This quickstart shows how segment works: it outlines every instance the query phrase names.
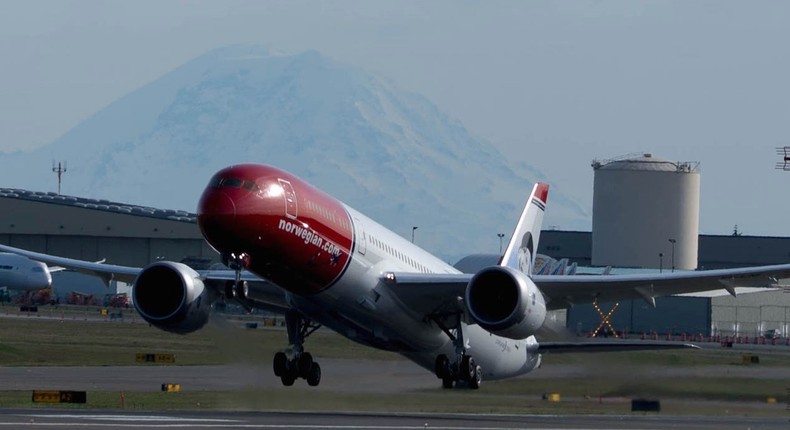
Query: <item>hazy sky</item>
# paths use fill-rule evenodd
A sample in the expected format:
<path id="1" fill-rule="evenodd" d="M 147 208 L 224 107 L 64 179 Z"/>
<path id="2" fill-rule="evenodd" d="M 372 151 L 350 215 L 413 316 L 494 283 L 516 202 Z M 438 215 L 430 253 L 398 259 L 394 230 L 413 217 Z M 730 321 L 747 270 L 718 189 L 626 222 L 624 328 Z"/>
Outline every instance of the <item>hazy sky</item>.
<path id="1" fill-rule="evenodd" d="M 114 100 L 212 48 L 237 43 L 253 43 L 288 52 L 316 49 L 331 57 L 390 78 L 403 88 L 425 95 L 474 134 L 491 142 L 510 158 L 526 161 L 542 170 L 549 181 L 590 209 L 592 200 L 592 160 L 645 151 L 667 159 L 702 162 L 702 233 L 729 234 L 736 223 L 745 234 L 789 235 L 790 173 L 775 171 L 775 147 L 790 144 L 790 1 L 568 1 L 546 2 L 508 1 L 160 1 L 0 1 L 0 10 L 0 151 L 27 150 L 49 143 Z"/>

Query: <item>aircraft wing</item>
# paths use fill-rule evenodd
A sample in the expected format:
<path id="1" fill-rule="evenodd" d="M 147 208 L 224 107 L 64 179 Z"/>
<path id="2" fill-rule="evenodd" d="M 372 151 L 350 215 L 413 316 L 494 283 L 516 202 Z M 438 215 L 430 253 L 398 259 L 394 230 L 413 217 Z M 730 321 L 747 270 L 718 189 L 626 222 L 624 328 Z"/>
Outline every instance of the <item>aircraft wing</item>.
<path id="1" fill-rule="evenodd" d="M 691 271 L 680 271 L 665 273 L 614 275 L 534 276 L 533 280 L 548 300 L 548 309 L 566 308 L 578 303 L 590 303 L 594 301 L 612 301 L 628 299 L 642 299 L 655 307 L 655 297 L 724 289 L 734 296 L 736 287 L 781 287 L 780 280 L 790 278 L 790 264 L 750 267 L 730 269 Z"/>
<path id="2" fill-rule="evenodd" d="M 391 285 L 391 290 L 398 299 L 403 303 L 405 307 L 421 316 L 464 312 L 465 308 L 462 302 L 466 287 L 473 275 L 467 274 L 440 274 L 408 273 L 396 273 L 388 272 L 380 279 L 386 284 Z"/>
<path id="3" fill-rule="evenodd" d="M 31 259 L 64 269 L 74 270 L 83 273 L 99 277 L 108 285 L 111 279 L 129 283 L 134 282 L 143 268 L 105 264 L 103 259 L 99 262 L 92 262 L 50 255 L 12 247 L 0 244 L 0 252 L 9 252 L 25 256 Z M 246 271 L 241 273 L 241 280 L 246 281 L 249 289 L 248 298 L 254 301 L 261 307 L 278 312 L 283 312 L 288 309 L 284 291 L 275 285 Z M 231 270 L 207 270 L 198 272 L 204 283 L 212 288 L 224 293 L 224 287 L 228 281 L 235 281 L 235 272 Z"/>
<path id="4" fill-rule="evenodd" d="M 42 262 L 50 266 L 54 266 L 74 270 L 83 273 L 100 277 L 107 285 L 110 280 L 117 280 L 128 283 L 132 283 L 140 272 L 141 268 L 123 266 L 90 262 L 76 259 L 55 256 L 12 247 L 0 244 L 0 252 L 8 252 L 22 255 L 31 259 Z"/>
<path id="5" fill-rule="evenodd" d="M 790 264 L 715 270 L 667 272 L 663 273 L 620 275 L 536 275 L 532 278 L 547 300 L 547 308 L 551 310 L 566 308 L 576 304 L 640 298 L 655 306 L 655 297 L 724 289 L 734 296 L 736 287 L 781 287 L 779 280 L 790 278 Z M 462 299 L 467 285 L 473 274 L 386 273 L 382 278 L 383 283 L 392 285 L 391 289 L 396 297 L 408 308 L 421 315 L 434 315 L 453 311 L 463 311 Z"/>

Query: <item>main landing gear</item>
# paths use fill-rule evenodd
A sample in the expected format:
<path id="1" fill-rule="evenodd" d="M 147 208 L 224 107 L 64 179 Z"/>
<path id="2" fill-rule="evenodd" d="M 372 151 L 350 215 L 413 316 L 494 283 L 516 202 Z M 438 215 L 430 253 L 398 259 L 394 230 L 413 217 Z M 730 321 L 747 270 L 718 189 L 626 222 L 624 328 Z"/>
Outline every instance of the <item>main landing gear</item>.
<path id="1" fill-rule="evenodd" d="M 286 312 L 285 317 L 289 340 L 292 348 L 288 353 L 280 351 L 275 354 L 273 362 L 274 375 L 280 377 L 284 386 L 292 386 L 297 378 L 304 378 L 311 387 L 319 385 L 321 377 L 321 369 L 318 363 L 314 361 L 310 353 L 304 351 L 303 344 L 307 337 L 321 326 L 311 321 L 292 309 Z"/>
<path id="2" fill-rule="evenodd" d="M 439 319 L 434 320 L 453 342 L 456 350 L 455 362 L 451 362 L 447 355 L 441 354 L 435 359 L 435 373 L 438 378 L 442 380 L 442 386 L 447 389 L 464 385 L 472 389 L 479 389 L 482 381 L 482 368 L 477 364 L 472 356 L 467 354 L 460 317 L 458 316 L 454 329 L 447 328 Z"/>

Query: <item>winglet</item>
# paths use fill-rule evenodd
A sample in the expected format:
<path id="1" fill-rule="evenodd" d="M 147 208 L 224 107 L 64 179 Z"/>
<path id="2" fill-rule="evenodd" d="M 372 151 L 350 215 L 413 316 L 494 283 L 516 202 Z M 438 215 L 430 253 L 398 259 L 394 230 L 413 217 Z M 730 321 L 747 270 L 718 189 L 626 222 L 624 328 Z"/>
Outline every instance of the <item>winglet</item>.
<path id="1" fill-rule="evenodd" d="M 502 258 L 500 265 L 512 268 L 531 276 L 533 268 L 542 224 L 543 216 L 545 211 L 549 188 L 548 184 L 539 182 L 535 185 L 522 213 L 518 223 Z"/>

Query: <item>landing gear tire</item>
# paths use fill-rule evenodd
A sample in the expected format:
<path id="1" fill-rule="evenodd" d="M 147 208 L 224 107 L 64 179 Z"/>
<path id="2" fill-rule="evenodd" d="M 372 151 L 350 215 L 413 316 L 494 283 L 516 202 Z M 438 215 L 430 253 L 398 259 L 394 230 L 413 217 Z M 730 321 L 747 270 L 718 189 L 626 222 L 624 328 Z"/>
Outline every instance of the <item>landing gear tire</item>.
<path id="1" fill-rule="evenodd" d="M 309 386 L 318 386 L 320 382 L 321 378 L 321 369 L 318 363 L 313 363 L 308 373 L 308 376 L 304 379 L 306 379 Z"/>
<path id="2" fill-rule="evenodd" d="M 305 379 L 308 379 L 315 364 L 313 360 L 312 355 L 308 352 L 304 352 L 299 356 L 298 361 L 298 366 L 299 376 Z"/>
<path id="3" fill-rule="evenodd" d="M 294 384 L 296 377 L 292 372 L 286 372 L 285 374 L 281 375 L 281 381 L 284 386 L 291 386 Z"/>
<path id="4" fill-rule="evenodd" d="M 469 380 L 469 387 L 472 389 L 479 389 L 481 385 L 482 379 L 482 370 L 480 366 L 475 366 L 474 372 L 474 376 Z"/>
<path id="5" fill-rule="evenodd" d="M 464 355 L 461 362 L 460 378 L 467 382 L 471 382 L 476 376 L 477 366 L 472 356 Z"/>
<path id="6" fill-rule="evenodd" d="M 280 377 L 286 374 L 288 370 L 288 360 L 286 354 L 283 352 L 277 352 L 274 357 L 273 362 L 273 368 L 275 376 Z"/>
<path id="7" fill-rule="evenodd" d="M 449 378 L 452 379 L 452 373 L 449 366 L 449 360 L 447 356 L 441 353 L 435 360 L 435 373 L 438 378 L 444 380 Z"/>
<path id="8" fill-rule="evenodd" d="M 249 289 L 247 281 L 237 281 L 234 286 L 234 293 L 236 298 L 241 300 L 245 300 L 247 298 Z"/>
<path id="9" fill-rule="evenodd" d="M 447 376 L 449 377 L 442 378 L 442 387 L 445 389 L 450 389 L 454 387 L 455 381 L 451 376 Z"/>

